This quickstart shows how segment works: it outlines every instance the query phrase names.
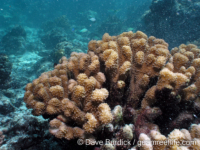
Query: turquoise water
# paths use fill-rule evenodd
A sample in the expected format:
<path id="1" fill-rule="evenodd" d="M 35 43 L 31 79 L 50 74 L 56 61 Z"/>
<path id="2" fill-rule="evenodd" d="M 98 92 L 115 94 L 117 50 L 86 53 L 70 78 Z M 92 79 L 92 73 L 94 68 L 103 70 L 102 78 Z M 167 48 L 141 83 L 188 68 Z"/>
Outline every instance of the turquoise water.
<path id="1" fill-rule="evenodd" d="M 170 132 L 175 129 L 190 129 L 191 124 L 199 123 L 200 112 L 198 96 L 200 92 L 196 92 L 196 99 L 189 102 L 183 102 L 181 101 L 187 92 L 181 90 L 187 87 L 198 90 L 198 86 L 194 88 L 198 82 L 198 77 L 194 76 L 198 73 L 198 64 L 193 63 L 193 59 L 199 58 L 200 34 L 200 0 L 89 0 L 0 0 L 0 132 L 0 150 L 40 150 L 85 149 L 108 149 L 108 147 L 102 147 L 99 143 L 94 146 L 77 146 L 77 139 L 68 140 L 55 137 L 54 134 L 49 132 L 49 122 L 56 117 L 63 121 L 56 114 L 52 115 L 46 115 L 42 114 L 37 116 L 32 115 L 32 110 L 24 102 L 25 86 L 41 76 L 42 73 L 50 71 L 60 63 L 59 61 L 64 55 L 67 59 L 76 61 L 77 58 L 70 58 L 71 52 L 74 57 L 80 53 L 88 53 L 86 61 L 80 63 L 92 62 L 91 56 L 91 47 L 88 48 L 88 43 L 92 40 L 98 41 L 95 46 L 95 53 L 101 63 L 100 70 L 105 76 L 105 83 L 97 88 L 107 88 L 110 96 L 104 101 L 110 105 L 112 112 L 115 106 L 121 105 L 124 114 L 113 122 L 104 126 L 93 134 L 84 139 L 92 139 L 101 140 L 107 138 L 112 139 L 123 139 L 124 134 L 123 130 L 131 128 L 133 133 L 131 140 L 132 143 L 130 147 L 113 147 L 110 149 L 139 149 L 136 143 L 139 139 L 139 133 L 144 133 L 150 137 L 150 130 L 147 126 L 148 134 L 137 128 L 141 121 L 134 121 L 145 116 L 149 122 L 154 123 L 158 126 L 158 131 L 167 137 Z M 119 37 L 113 37 L 125 32 L 136 32 L 142 30 L 148 37 L 154 36 L 158 39 L 162 39 L 166 41 L 164 42 L 153 40 L 154 44 L 163 44 L 165 49 L 159 50 L 155 52 L 155 56 L 160 55 L 167 57 L 164 61 L 166 63 L 172 63 L 173 47 L 178 47 L 186 62 L 178 72 L 175 66 L 172 70 L 177 73 L 186 73 L 188 69 L 191 74 L 188 78 L 188 83 L 179 89 L 174 90 L 175 96 L 170 97 L 168 93 L 168 89 L 156 94 L 158 100 L 161 94 L 170 99 L 169 105 L 164 102 L 160 103 L 155 103 L 155 107 L 159 107 L 159 111 L 152 106 L 151 111 L 158 111 L 154 114 L 148 114 L 141 107 L 142 100 L 145 96 L 145 91 L 138 99 L 138 107 L 129 106 L 127 98 L 131 98 L 134 93 L 132 86 L 133 82 L 130 76 L 131 72 L 127 75 L 115 77 L 109 74 L 105 67 L 104 60 L 108 57 L 98 54 L 102 51 L 113 48 L 109 45 L 105 50 L 98 40 L 102 40 L 103 35 L 107 33 L 112 37 L 108 37 L 118 43 L 119 50 L 122 50 Z M 161 68 L 155 71 L 155 76 L 149 79 L 146 90 L 157 84 L 160 77 L 159 71 L 165 67 L 164 64 Z M 77 80 L 76 74 L 71 72 L 65 73 L 68 79 L 72 79 Z M 132 67 L 136 59 L 136 54 L 130 54 L 126 55 L 132 58 L 131 62 Z M 77 126 L 81 128 L 82 126 L 73 121 L 69 123 L 72 127 Z M 196 47 L 191 46 L 179 47 L 182 44 L 195 44 Z M 190 64 L 196 67 L 194 73 L 189 68 Z M 145 49 L 145 54 L 149 49 L 151 40 L 147 40 L 150 44 Z M 172 51 L 172 54 L 167 55 L 165 50 Z M 120 81 L 113 82 L 111 81 L 119 77 Z M 76 70 L 79 66 L 74 65 L 72 68 Z M 122 91 L 119 90 L 118 86 L 124 87 Z M 119 56 L 119 59 L 125 59 L 125 56 Z M 130 68 L 126 70 L 134 71 L 134 67 Z M 130 116 L 137 117 L 130 121 Z M 95 72 L 88 76 L 96 76 Z M 133 45 L 132 51 L 137 52 Z M 122 60 L 114 62 L 121 64 Z M 147 69 L 135 73 L 145 72 Z M 164 106 L 170 107 L 167 111 Z M 88 72 L 83 69 L 81 73 Z M 128 78 L 122 82 L 123 77 Z M 141 80 L 136 79 L 135 84 Z M 158 115 L 158 120 L 153 118 Z M 176 101 L 172 106 L 172 100 Z M 176 85 L 173 80 L 172 86 Z M 41 97 L 36 100 L 42 101 Z M 162 111 L 167 113 L 161 115 Z M 130 43 L 123 45 L 130 46 Z M 142 125 L 146 124 L 145 119 Z M 140 89 L 140 85 L 135 88 Z M 35 95 L 39 91 L 35 90 Z M 110 100 L 113 96 L 114 101 Z M 68 84 L 75 81 L 69 81 Z M 108 42 L 104 38 L 104 42 Z M 184 51 L 192 51 L 187 53 Z M 118 119 L 118 123 L 114 122 Z M 111 133 L 111 128 L 114 128 Z"/>

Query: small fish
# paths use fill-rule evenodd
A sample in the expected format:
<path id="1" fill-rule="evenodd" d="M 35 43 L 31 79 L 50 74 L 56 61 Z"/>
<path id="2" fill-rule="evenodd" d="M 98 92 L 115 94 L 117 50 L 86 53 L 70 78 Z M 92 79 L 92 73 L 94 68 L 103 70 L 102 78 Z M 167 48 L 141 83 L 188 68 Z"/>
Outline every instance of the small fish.
<path id="1" fill-rule="evenodd" d="M 76 29 L 72 28 L 72 32 L 76 31 L 74 30 Z"/>
<path id="2" fill-rule="evenodd" d="M 131 27 L 126 30 L 128 31 L 133 31 L 134 28 L 131 28 Z"/>
<path id="3" fill-rule="evenodd" d="M 119 13 L 117 12 L 121 11 L 121 9 L 111 9 L 107 11 L 113 13 Z"/>
<path id="4" fill-rule="evenodd" d="M 95 22 L 97 20 L 93 17 L 89 19 L 90 21 Z"/>
<path id="5" fill-rule="evenodd" d="M 83 28 L 83 29 L 78 32 L 84 33 L 88 31 L 86 28 Z"/>

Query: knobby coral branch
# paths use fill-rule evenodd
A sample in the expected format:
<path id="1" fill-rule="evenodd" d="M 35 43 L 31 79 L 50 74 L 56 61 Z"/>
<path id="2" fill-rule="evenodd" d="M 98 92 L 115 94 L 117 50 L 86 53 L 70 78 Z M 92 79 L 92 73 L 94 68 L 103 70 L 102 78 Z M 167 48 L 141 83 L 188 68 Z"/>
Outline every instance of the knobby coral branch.
<path id="1" fill-rule="evenodd" d="M 168 45 L 164 40 L 156 38 L 152 36 L 149 37 L 140 31 L 134 32 L 125 32 L 117 36 L 111 36 L 105 32 L 102 39 L 98 41 L 93 40 L 89 42 L 87 54 L 73 52 L 70 58 L 62 57 L 60 60 L 60 64 L 56 65 L 53 71 L 43 73 L 40 77 L 32 82 L 27 84 L 24 99 L 27 107 L 33 109 L 33 115 L 42 115 L 47 118 L 51 118 L 49 132 L 59 138 L 64 138 L 68 140 L 77 139 L 87 139 L 91 141 L 109 139 L 114 141 L 123 140 L 127 140 L 131 141 L 136 140 L 142 141 L 147 140 L 161 140 L 171 139 L 191 141 L 192 140 L 199 140 L 200 134 L 199 125 L 195 125 L 191 126 L 190 134 L 193 134 L 193 128 L 198 134 L 187 139 L 185 134 L 189 135 L 189 131 L 185 129 L 180 131 L 177 129 L 184 128 L 188 128 L 193 123 L 199 123 L 200 110 L 199 103 L 200 82 L 199 78 L 200 74 L 200 50 L 194 45 L 181 45 L 177 48 L 172 49 L 171 54 L 168 49 Z M 138 148 L 140 145 L 114 145 L 111 143 L 105 143 L 99 148 L 104 149 L 131 149 Z M 165 146 L 155 147 L 152 145 L 143 145 L 140 149 L 165 149 Z M 168 149 L 174 149 L 174 146 L 167 145 Z M 175 145 L 176 148 L 184 146 L 182 145 Z M 182 138 L 176 137 L 182 133 Z M 200 145 L 193 145 L 193 148 Z M 168 138 L 164 136 L 168 134 Z"/>

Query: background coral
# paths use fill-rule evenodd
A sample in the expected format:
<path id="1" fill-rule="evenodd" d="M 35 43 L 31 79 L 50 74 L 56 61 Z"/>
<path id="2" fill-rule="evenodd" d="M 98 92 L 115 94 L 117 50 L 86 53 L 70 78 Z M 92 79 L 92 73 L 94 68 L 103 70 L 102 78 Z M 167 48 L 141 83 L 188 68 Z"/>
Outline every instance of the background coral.
<path id="1" fill-rule="evenodd" d="M 45 45 L 47 49 L 51 49 L 55 48 L 58 43 L 62 42 L 67 41 L 67 31 L 68 33 L 70 29 L 70 25 L 68 20 L 66 16 L 64 14 L 63 16 L 57 17 L 57 18 L 53 20 L 47 21 L 44 24 L 43 22 L 42 28 L 43 32 L 41 36 L 41 40 Z"/>
<path id="2" fill-rule="evenodd" d="M 25 27 L 23 27 L 19 25 L 18 25 L 14 27 L 7 33 L 7 34 L 3 36 L 1 41 L 3 46 L 6 51 L 6 54 L 23 54 L 21 53 L 25 52 L 26 36 L 27 34 L 24 28 Z"/>
<path id="3" fill-rule="evenodd" d="M 186 43 L 187 41 L 191 41 L 195 40 L 199 38 L 199 17 L 200 7 L 199 1 L 193 0 L 169 0 L 171 1 L 165 0 L 153 0 L 150 5 L 149 10 L 145 12 L 141 18 L 142 22 L 142 23 L 138 25 L 137 30 L 141 30 L 145 32 L 146 34 L 155 36 L 159 38 L 164 38 L 166 42 L 170 43 L 170 48 L 174 47 L 181 44 L 182 43 Z M 178 38 L 181 36 L 183 38 Z"/>
<path id="4" fill-rule="evenodd" d="M 43 23 L 42 28 L 45 32 L 47 32 L 53 29 L 54 28 L 58 28 L 58 27 L 62 28 L 66 31 L 68 31 L 70 27 L 69 21 L 68 20 L 66 16 L 65 15 L 61 15 L 63 16 L 58 17 L 53 20 L 45 21 L 47 22 Z"/>

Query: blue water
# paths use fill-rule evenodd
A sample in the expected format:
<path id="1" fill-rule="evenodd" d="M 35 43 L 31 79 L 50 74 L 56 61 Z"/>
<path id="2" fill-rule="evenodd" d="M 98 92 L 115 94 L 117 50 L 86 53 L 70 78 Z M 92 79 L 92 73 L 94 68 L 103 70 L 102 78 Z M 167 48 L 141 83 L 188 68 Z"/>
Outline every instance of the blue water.
<path id="1" fill-rule="evenodd" d="M 39 146 L 42 150 L 55 149 L 63 149 L 62 145 L 63 141 L 50 136 L 48 129 L 48 120 L 45 118 L 33 116 L 23 101 L 26 84 L 31 82 L 45 72 L 52 70 L 59 63 L 59 59 L 65 55 L 69 59 L 72 52 L 87 53 L 88 47 L 88 42 L 92 40 L 101 40 L 104 33 L 108 33 L 113 36 L 130 31 L 135 32 L 139 30 L 150 36 L 155 36 L 156 38 L 163 39 L 169 44 L 169 50 L 182 44 L 195 44 L 200 47 L 200 0 L 0 0 L 0 129 L 6 137 L 4 137 L 0 131 L 0 150 L 6 147 L 9 150 L 25 150 L 29 148 L 37 149 Z M 75 143 L 67 144 L 69 149 Z M 196 114 L 193 114 L 194 118 L 196 118 Z"/>
<path id="2" fill-rule="evenodd" d="M 41 23 L 46 21 L 50 19 L 53 19 L 60 16 L 61 15 L 66 15 L 69 20 L 73 22 L 73 21 L 77 21 L 77 24 L 81 24 L 88 19 L 87 16 L 81 16 L 80 13 L 84 13 L 84 12 L 89 10 L 94 11 L 98 14 L 98 18 L 96 18 L 99 22 L 103 21 L 105 19 L 110 15 L 114 15 L 116 14 L 124 21 L 126 18 L 127 9 L 133 6 L 134 6 L 134 8 L 140 7 L 143 3 L 146 3 L 147 8 L 150 4 L 150 0 L 142 1 L 127 0 L 126 2 L 111 0 L 108 2 L 104 1 L 86 0 L 73 0 L 69 1 L 51 0 L 43 0 L 39 1 L 35 0 L 36 1 L 32 0 L 27 1 L 23 0 L 7 0 L 9 1 L 2 0 L 0 4 L 2 11 L 10 13 L 12 15 L 17 15 L 18 21 L 23 22 L 25 26 L 28 22 L 29 22 L 35 26 L 37 26 L 41 25 Z M 139 8 L 144 11 L 143 7 Z M 116 10 L 121 10 L 118 12 L 114 11 Z"/>

